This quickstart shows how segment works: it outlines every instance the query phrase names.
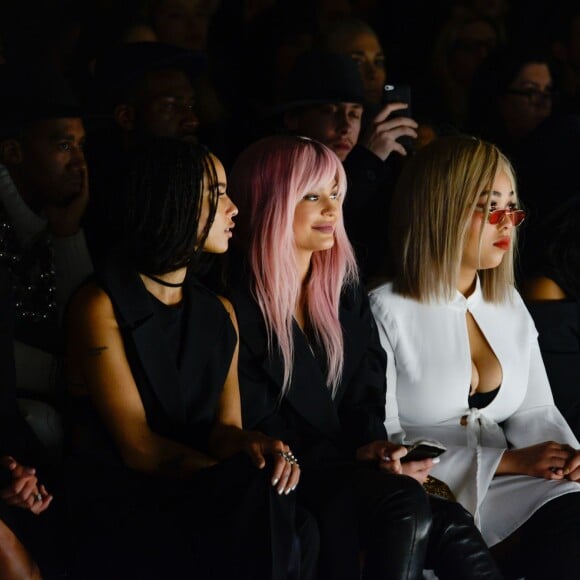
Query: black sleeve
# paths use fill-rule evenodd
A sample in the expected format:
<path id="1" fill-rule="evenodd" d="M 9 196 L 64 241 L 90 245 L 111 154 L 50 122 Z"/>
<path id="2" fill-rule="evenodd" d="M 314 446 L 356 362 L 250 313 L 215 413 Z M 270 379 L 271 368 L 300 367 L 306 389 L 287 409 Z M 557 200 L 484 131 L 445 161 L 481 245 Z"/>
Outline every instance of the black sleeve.
<path id="1" fill-rule="evenodd" d="M 345 226 L 349 238 L 354 248 L 362 277 L 364 281 L 381 274 L 388 268 L 387 258 L 388 248 L 388 228 L 391 200 L 397 176 L 397 162 L 392 155 L 384 162 L 370 151 L 361 146 L 356 146 L 344 162 L 344 166 L 348 181 L 348 188 L 343 210 Z"/>
<path id="2" fill-rule="evenodd" d="M 385 426 L 386 378 L 386 355 L 380 343 L 377 327 L 371 312 L 367 295 L 363 288 L 359 286 L 345 297 L 348 307 L 358 320 L 358 330 L 354 336 L 345 336 L 345 361 L 349 356 L 351 350 L 357 359 L 354 371 L 348 379 L 348 384 L 339 407 L 340 420 L 347 440 L 346 445 L 353 452 L 359 447 L 376 440 L 383 440 L 387 438 Z"/>
<path id="3" fill-rule="evenodd" d="M 390 165 L 382 160 L 372 152 L 361 145 L 356 145 L 343 163 L 348 181 L 348 192 L 345 202 L 345 220 L 349 216 L 357 216 L 359 212 L 368 209 L 369 204 L 376 203 L 377 196 L 381 195 L 382 187 L 390 175 Z"/>

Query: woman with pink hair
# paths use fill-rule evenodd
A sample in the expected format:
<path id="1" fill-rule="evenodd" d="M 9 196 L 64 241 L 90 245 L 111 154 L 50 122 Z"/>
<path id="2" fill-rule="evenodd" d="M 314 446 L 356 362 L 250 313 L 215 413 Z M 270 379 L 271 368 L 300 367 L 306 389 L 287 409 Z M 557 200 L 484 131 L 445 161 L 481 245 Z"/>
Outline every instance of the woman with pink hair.
<path id="1" fill-rule="evenodd" d="M 236 222 L 243 259 L 235 262 L 230 295 L 238 316 L 240 337 L 239 374 L 244 426 L 287 441 L 299 459 L 302 472 L 297 501 L 316 517 L 320 533 L 319 577 L 337 580 L 361 578 L 361 550 L 363 579 L 422 578 L 423 567 L 434 568 L 440 578 L 495 578 L 499 575 L 469 515 L 457 503 L 429 498 L 415 479 L 399 475 L 429 472 L 433 459 L 400 463 L 407 449 L 389 442 L 384 426 L 385 376 L 386 360 L 368 304 L 367 297 L 359 283 L 355 258 L 343 226 L 342 205 L 347 182 L 340 160 L 324 145 L 303 137 L 280 136 L 263 139 L 243 152 L 232 169 L 230 184 L 241 218 Z"/>

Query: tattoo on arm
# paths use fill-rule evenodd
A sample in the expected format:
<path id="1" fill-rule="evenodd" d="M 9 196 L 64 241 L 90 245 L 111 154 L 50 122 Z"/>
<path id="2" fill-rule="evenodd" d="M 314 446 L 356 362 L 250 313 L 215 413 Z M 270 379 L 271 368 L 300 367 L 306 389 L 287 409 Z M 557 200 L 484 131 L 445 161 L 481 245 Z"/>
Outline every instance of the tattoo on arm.
<path id="1" fill-rule="evenodd" d="M 88 349 L 88 352 L 89 356 L 99 356 L 106 350 L 108 350 L 108 347 L 104 346 L 100 346 L 96 347 L 92 347 Z"/>

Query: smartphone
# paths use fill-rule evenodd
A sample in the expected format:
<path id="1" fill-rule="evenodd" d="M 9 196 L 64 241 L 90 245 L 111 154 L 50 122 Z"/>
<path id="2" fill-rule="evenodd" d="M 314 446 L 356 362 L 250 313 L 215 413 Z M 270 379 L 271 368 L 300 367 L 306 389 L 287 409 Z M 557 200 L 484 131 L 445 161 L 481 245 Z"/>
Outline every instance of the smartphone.
<path id="1" fill-rule="evenodd" d="M 411 445 L 407 445 L 408 453 L 401 459 L 401 463 L 416 461 L 437 457 L 446 451 L 446 448 L 440 443 L 434 441 L 420 440 Z"/>
<path id="2" fill-rule="evenodd" d="M 408 108 L 395 111 L 390 114 L 389 118 L 404 117 L 412 117 L 411 104 L 411 89 L 409 85 L 397 85 L 385 84 L 383 88 L 383 104 L 396 103 L 406 103 Z M 397 140 L 404 146 L 407 151 L 412 151 L 414 146 L 414 139 L 405 135 Z"/>
<path id="3" fill-rule="evenodd" d="M 398 110 L 391 114 L 391 116 L 402 116 L 411 117 L 411 89 L 409 85 L 397 85 L 385 84 L 383 88 L 383 104 L 396 103 L 394 102 L 404 103 L 408 105 L 407 109 Z"/>

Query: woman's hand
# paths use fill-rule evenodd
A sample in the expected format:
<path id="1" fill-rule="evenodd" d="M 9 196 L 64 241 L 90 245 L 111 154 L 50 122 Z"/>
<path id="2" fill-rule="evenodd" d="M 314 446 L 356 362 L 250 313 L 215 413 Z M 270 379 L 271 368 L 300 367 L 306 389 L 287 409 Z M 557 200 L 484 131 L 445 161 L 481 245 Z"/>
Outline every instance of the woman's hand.
<path id="1" fill-rule="evenodd" d="M 433 459 L 429 458 L 423 460 L 413 461 L 409 461 L 401 464 L 403 474 L 412 477 L 420 483 L 423 484 L 429 475 L 434 463 L 438 462 L 439 458 Z"/>
<path id="2" fill-rule="evenodd" d="M 398 474 L 403 474 L 400 459 L 406 455 L 408 451 L 405 446 L 392 443 L 387 440 L 378 440 L 361 447 L 357 449 L 356 458 L 359 461 L 369 461 L 378 462 L 378 466 L 382 469 Z"/>
<path id="3" fill-rule="evenodd" d="M 1 458 L 0 463 L 10 471 L 12 479 L 10 485 L 0 491 L 0 497 L 9 505 L 26 509 L 37 515 L 46 510 L 52 501 L 53 497 L 48 493 L 43 485 L 39 485 L 36 475 L 35 469 L 21 465 L 13 458 L 9 456 L 5 456 Z"/>
<path id="4" fill-rule="evenodd" d="M 254 464 L 260 469 L 264 468 L 266 464 L 266 456 L 272 456 L 274 465 L 272 473 L 271 484 L 276 487 L 278 494 L 286 493 L 286 495 L 295 490 L 300 478 L 300 468 L 297 460 L 292 454 L 288 445 L 281 441 L 266 436 L 258 432 L 246 432 L 246 440 L 245 449 Z"/>
<path id="5" fill-rule="evenodd" d="M 580 479 L 580 473 L 575 473 L 580 465 L 580 461 L 569 463 L 572 454 L 577 454 L 569 445 L 549 441 L 524 448 L 507 450 L 504 454 L 495 475 L 505 475 L 510 474 L 525 475 L 553 480 L 562 480 L 565 475 L 565 468 L 569 465 L 572 473 Z"/>
<path id="6" fill-rule="evenodd" d="M 580 482 L 580 451 L 575 449 L 568 445 L 564 445 L 568 450 L 569 454 L 569 458 L 564 467 L 564 475 L 566 479 L 573 481 Z"/>

